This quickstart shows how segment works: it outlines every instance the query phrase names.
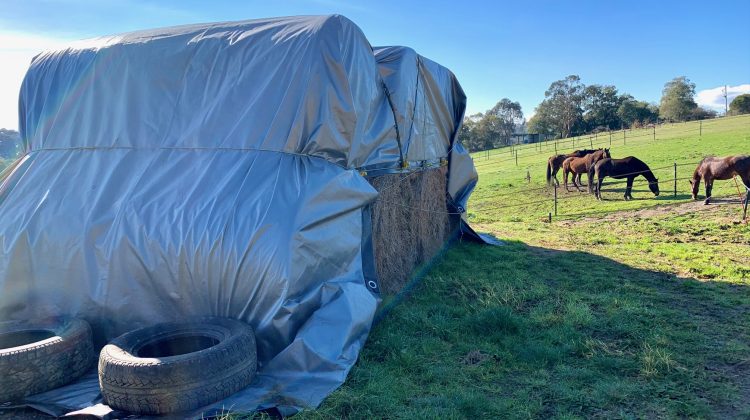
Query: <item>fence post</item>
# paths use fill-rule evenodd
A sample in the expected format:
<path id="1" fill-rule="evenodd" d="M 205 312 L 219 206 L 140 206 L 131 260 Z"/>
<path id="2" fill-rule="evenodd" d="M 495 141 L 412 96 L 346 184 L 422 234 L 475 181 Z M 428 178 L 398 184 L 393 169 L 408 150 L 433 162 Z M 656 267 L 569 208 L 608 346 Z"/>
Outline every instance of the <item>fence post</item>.
<path id="1" fill-rule="evenodd" d="M 518 166 L 518 154 L 516 150 L 515 157 L 516 166 Z"/>
<path id="2" fill-rule="evenodd" d="M 653 127 L 653 138 L 654 142 L 656 140 L 655 131 L 655 124 Z"/>
<path id="3" fill-rule="evenodd" d="M 675 160 L 674 165 L 674 197 L 678 196 L 677 195 L 677 165 Z"/>
<path id="4" fill-rule="evenodd" d="M 591 135 L 590 138 L 590 148 L 593 149 L 593 141 Z"/>
<path id="5" fill-rule="evenodd" d="M 609 135 L 609 145 L 611 149 L 612 143 L 612 134 L 610 130 Z"/>
<path id="6" fill-rule="evenodd" d="M 700 120 L 699 123 L 699 137 L 702 137 L 702 120 Z"/>
<path id="7" fill-rule="evenodd" d="M 626 145 L 626 132 L 627 131 L 623 130 L 623 145 Z"/>
<path id="8" fill-rule="evenodd" d="M 558 207 L 557 200 L 557 192 L 558 186 L 555 182 L 554 187 L 554 215 L 557 216 L 557 205 Z"/>

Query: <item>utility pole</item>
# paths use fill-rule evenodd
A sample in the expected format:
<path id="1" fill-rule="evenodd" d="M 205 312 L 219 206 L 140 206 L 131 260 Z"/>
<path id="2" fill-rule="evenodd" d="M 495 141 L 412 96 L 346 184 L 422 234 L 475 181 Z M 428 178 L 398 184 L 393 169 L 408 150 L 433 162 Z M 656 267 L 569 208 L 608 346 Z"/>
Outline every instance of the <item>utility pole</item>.
<path id="1" fill-rule="evenodd" d="M 725 108 L 725 116 L 728 115 L 728 98 L 727 85 L 725 85 L 724 90 Z"/>

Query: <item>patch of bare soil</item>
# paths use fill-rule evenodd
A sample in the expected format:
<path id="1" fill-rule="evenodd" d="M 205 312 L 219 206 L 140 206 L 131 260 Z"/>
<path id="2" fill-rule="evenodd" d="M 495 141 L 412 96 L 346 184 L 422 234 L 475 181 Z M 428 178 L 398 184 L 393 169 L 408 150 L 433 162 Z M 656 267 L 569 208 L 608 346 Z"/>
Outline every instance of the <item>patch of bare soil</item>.
<path id="1" fill-rule="evenodd" d="M 497 356 L 489 354 L 479 350 L 472 350 L 463 357 L 460 360 L 462 364 L 469 365 L 471 366 L 480 364 L 490 359 L 497 360 L 498 358 Z"/>
<path id="2" fill-rule="evenodd" d="M 721 363 L 712 363 L 708 364 L 703 368 L 712 373 L 716 373 L 719 377 L 732 379 L 732 383 L 740 389 L 740 395 L 750 396 L 750 360 L 744 360 L 733 364 Z M 745 398 L 741 400 L 733 402 L 724 402 L 716 404 L 714 408 L 721 418 L 740 418 L 750 411 L 750 398 Z"/>
<path id="3" fill-rule="evenodd" d="M 604 216 L 583 218 L 577 221 L 572 221 L 568 223 L 570 225 L 595 221 L 613 221 L 620 220 L 624 218 L 647 218 L 656 217 L 664 215 L 681 215 L 700 211 L 709 213 L 718 211 L 726 206 L 734 206 L 739 208 L 741 202 L 736 198 L 718 198 L 712 200 L 710 204 L 704 205 L 702 200 L 672 205 L 662 205 L 636 210 L 629 210 L 610 213 Z"/>

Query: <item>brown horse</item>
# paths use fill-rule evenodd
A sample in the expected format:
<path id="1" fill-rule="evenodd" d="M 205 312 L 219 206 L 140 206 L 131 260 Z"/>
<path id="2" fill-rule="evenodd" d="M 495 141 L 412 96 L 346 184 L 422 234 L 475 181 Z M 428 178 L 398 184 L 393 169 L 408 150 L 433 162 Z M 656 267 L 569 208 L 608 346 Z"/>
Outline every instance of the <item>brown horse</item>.
<path id="1" fill-rule="evenodd" d="M 559 181 L 557 180 L 556 175 L 559 170 L 562 167 L 563 161 L 569 157 L 582 157 L 589 154 L 594 153 L 598 149 L 586 149 L 582 150 L 577 150 L 571 153 L 567 154 L 559 154 L 551 156 L 548 161 L 546 176 L 547 181 L 548 185 L 552 185 L 554 179 L 554 184 L 559 185 Z"/>
<path id="2" fill-rule="evenodd" d="M 697 198 L 701 177 L 705 183 L 706 198 L 703 204 L 709 204 L 714 180 L 727 180 L 737 175 L 741 178 L 743 183 L 748 191 L 744 201 L 747 202 L 750 191 L 750 156 L 746 155 L 736 155 L 738 156 L 718 157 L 706 157 L 699 163 L 694 172 L 692 180 L 690 182 L 692 186 L 692 196 L 695 201 Z"/>
<path id="3" fill-rule="evenodd" d="M 563 170 L 564 186 L 568 192 L 568 174 L 572 172 L 573 176 L 572 182 L 578 191 L 582 191 L 579 186 L 581 183 L 581 175 L 585 173 L 588 175 L 589 171 L 593 167 L 595 163 L 602 159 L 611 157 L 608 147 L 607 149 L 600 149 L 590 154 L 580 157 L 569 157 L 563 161 Z M 592 192 L 592 178 L 589 176 L 588 183 L 589 192 Z"/>
<path id="4" fill-rule="evenodd" d="M 601 200 L 601 188 L 604 178 L 608 176 L 617 179 L 621 179 L 626 178 L 626 188 L 624 196 L 626 200 L 632 199 L 631 193 L 634 179 L 639 176 L 643 176 L 648 181 L 651 192 L 656 196 L 660 195 L 658 180 L 648 166 L 642 161 L 632 156 L 621 159 L 603 159 L 596 163 L 591 169 L 589 173 L 589 179 L 596 179 L 596 183 L 594 191 L 597 199 Z"/>

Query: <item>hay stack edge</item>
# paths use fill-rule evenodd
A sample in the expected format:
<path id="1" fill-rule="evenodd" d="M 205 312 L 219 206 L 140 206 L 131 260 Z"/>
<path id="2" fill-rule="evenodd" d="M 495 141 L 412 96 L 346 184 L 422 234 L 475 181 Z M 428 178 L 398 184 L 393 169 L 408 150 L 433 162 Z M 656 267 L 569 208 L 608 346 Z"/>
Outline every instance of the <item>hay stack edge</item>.
<path id="1" fill-rule="evenodd" d="M 182 26 L 134 32 L 75 42 L 62 49 L 43 52 L 33 59 L 20 92 L 20 131 L 26 154 L 0 182 L 0 320 L 15 320 L 54 317 L 81 317 L 92 325 L 97 346 L 133 328 L 196 316 L 227 316 L 250 324 L 257 333 L 259 370 L 252 386 L 199 412 L 204 414 L 223 410 L 249 411 L 274 407 L 284 414 L 315 407 L 344 381 L 368 335 L 382 293 L 397 293 L 417 266 L 429 260 L 455 232 L 471 229 L 460 219 L 477 178 L 472 159 L 456 140 L 467 99 L 451 71 L 405 47 L 372 47 L 358 27 L 343 16 L 335 15 L 279 18 Z M 76 383 L 28 398 L 25 403 L 57 416 L 99 403 L 95 371 Z"/>

